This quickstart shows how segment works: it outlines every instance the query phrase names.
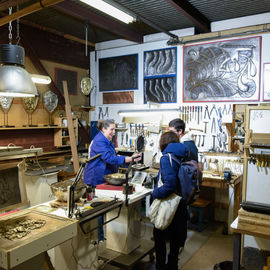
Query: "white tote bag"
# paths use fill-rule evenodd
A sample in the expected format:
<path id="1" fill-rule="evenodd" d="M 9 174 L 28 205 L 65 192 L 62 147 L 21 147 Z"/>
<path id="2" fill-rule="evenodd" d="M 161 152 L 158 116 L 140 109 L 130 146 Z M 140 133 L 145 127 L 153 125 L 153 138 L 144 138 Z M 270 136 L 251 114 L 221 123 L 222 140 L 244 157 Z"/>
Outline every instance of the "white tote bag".
<path id="1" fill-rule="evenodd" d="M 155 199 L 152 203 L 149 210 L 149 215 L 150 221 L 154 224 L 155 228 L 162 230 L 166 229 L 171 223 L 174 217 L 176 211 L 181 199 L 181 197 L 174 193 L 173 193 L 166 198 L 162 199 Z M 158 183 L 158 187 L 161 187 L 163 184 L 161 180 L 161 172 L 160 174 Z"/>

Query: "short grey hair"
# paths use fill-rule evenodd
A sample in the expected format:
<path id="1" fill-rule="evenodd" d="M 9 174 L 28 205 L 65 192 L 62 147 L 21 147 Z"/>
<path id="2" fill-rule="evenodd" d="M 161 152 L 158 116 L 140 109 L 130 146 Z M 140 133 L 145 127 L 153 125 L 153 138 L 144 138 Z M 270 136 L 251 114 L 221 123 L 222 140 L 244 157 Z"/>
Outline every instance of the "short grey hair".
<path id="1" fill-rule="evenodd" d="M 101 131 L 102 131 L 103 128 L 107 129 L 111 124 L 115 124 L 114 120 L 112 119 L 109 119 L 105 120 L 99 120 L 97 124 L 97 129 Z"/>

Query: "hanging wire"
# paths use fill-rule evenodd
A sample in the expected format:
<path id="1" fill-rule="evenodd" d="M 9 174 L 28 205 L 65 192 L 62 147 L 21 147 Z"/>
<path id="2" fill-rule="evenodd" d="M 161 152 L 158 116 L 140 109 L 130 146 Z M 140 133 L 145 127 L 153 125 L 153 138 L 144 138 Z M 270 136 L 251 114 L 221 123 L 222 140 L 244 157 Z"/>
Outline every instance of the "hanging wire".
<path id="1" fill-rule="evenodd" d="M 20 36 L 19 29 L 20 31 L 19 26 L 19 18 L 15 21 L 17 21 L 17 26 L 16 24 L 17 30 L 16 28 L 17 33 L 16 40 L 17 40 L 16 45 L 18 45 L 20 41 Z M 19 5 L 17 5 L 17 13 L 19 10 Z"/>
<path id="2" fill-rule="evenodd" d="M 85 55 L 88 56 L 88 25 L 86 21 L 85 26 L 85 42 L 86 40 L 85 47 Z"/>
<path id="3" fill-rule="evenodd" d="M 12 44 L 12 21 L 9 21 L 9 28 L 8 26 L 9 31 L 9 35 L 8 36 L 9 40 L 9 44 Z M 9 15 L 13 14 L 12 13 L 12 7 L 10 7 L 9 10 Z"/>

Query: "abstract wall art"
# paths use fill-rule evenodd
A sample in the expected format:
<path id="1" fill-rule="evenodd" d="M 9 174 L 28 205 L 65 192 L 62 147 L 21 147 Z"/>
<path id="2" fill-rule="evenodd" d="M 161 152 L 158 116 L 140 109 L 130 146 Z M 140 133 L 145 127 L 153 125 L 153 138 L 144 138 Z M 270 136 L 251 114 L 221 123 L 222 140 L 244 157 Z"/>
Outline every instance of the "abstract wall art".
<path id="1" fill-rule="evenodd" d="M 163 49 L 144 52 L 144 103 L 147 103 L 149 101 L 159 103 L 173 103 L 177 101 L 176 88 L 176 48 L 171 48 L 167 49 Z"/>
<path id="2" fill-rule="evenodd" d="M 184 46 L 183 53 L 184 68 L 183 83 L 183 101 L 186 102 L 218 102 L 258 101 L 260 96 L 260 67 L 261 45 L 261 37 L 247 38 L 221 41 L 196 45 Z"/>

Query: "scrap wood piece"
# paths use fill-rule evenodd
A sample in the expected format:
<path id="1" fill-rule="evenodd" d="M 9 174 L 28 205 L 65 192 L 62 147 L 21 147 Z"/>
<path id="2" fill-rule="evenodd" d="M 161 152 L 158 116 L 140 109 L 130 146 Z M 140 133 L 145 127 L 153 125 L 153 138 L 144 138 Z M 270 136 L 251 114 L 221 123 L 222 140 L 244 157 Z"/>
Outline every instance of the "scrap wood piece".
<path id="1" fill-rule="evenodd" d="M 69 135 L 70 139 L 70 143 L 72 154 L 73 160 L 74 172 L 78 172 L 79 168 L 79 163 L 78 154 L 76 146 L 75 135 L 74 131 L 73 120 L 71 112 L 71 106 L 70 106 L 68 90 L 67 85 L 67 81 L 63 81 L 63 86 L 65 101 L 65 109 L 67 118 Z"/>

